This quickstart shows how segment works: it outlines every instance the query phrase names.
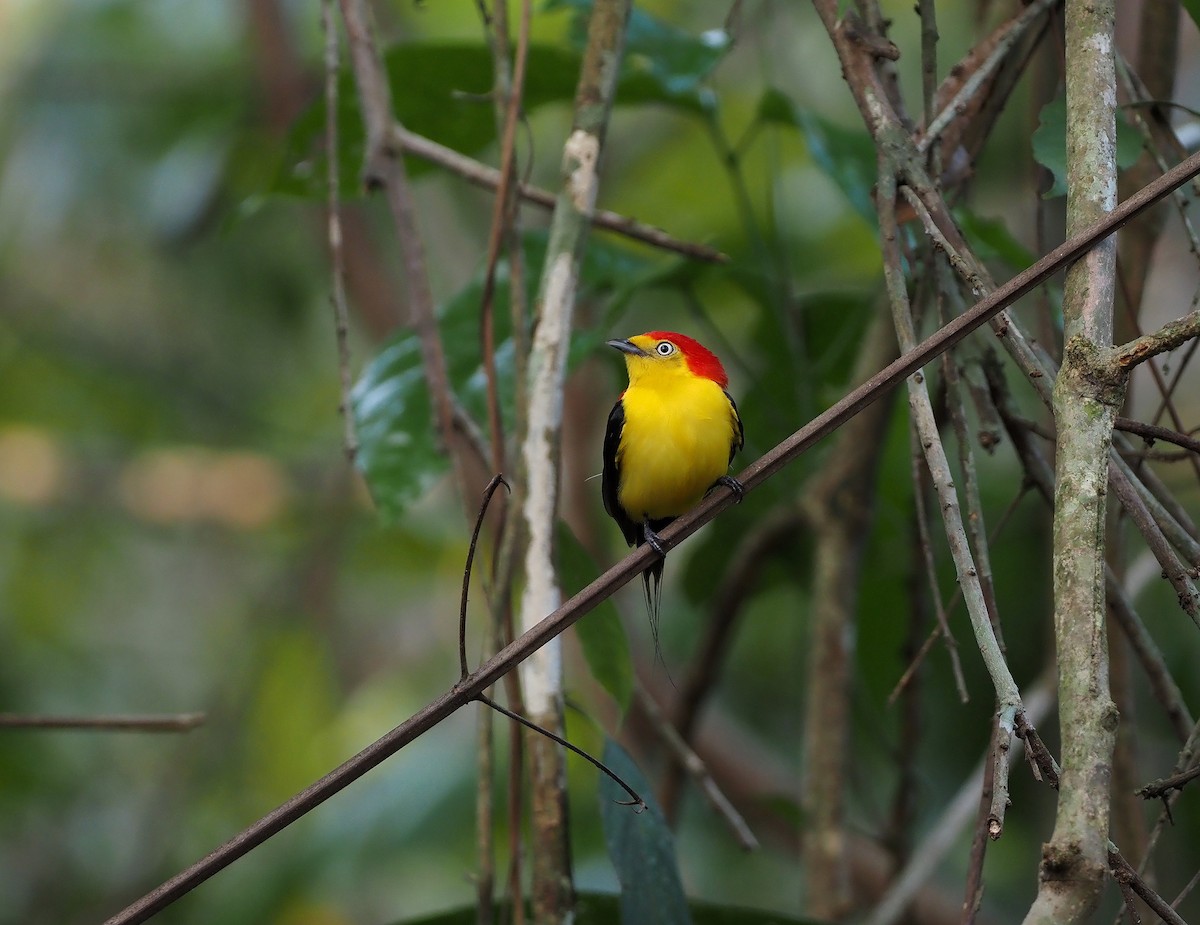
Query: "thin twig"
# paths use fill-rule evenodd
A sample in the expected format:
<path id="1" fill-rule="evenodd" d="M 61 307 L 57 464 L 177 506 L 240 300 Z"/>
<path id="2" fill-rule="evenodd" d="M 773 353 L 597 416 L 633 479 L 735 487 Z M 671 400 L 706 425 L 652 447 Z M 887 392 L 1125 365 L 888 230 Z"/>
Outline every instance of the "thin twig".
<path id="1" fill-rule="evenodd" d="M 1181 791 L 1173 791 L 1162 797 L 1163 809 L 1158 818 L 1148 840 L 1144 855 L 1139 865 L 1139 874 L 1143 873 L 1161 835 L 1168 824 L 1174 825 L 1171 808 L 1176 799 L 1181 796 Z M 1181 748 L 1174 767 L 1174 772 L 1179 773 L 1193 766 L 1200 743 L 1200 722 L 1198 722 Z"/>
<path id="2" fill-rule="evenodd" d="M 865 925 L 894 925 L 901 920 L 919 889 L 935 872 L 947 853 L 958 840 L 964 826 L 969 824 L 976 810 L 988 755 L 984 755 L 958 789 L 912 853 L 908 864 L 895 874 L 886 893 L 867 918 Z M 1041 680 L 1031 688 L 1027 707 L 1034 721 L 1041 722 L 1054 703 L 1054 690 L 1051 680 Z M 1022 743 L 1013 743 L 1013 749 L 1019 753 Z"/>
<path id="3" fill-rule="evenodd" d="M 1137 795 L 1141 796 L 1145 799 L 1158 799 L 1175 790 L 1182 790 L 1185 785 L 1200 776 L 1200 764 L 1189 769 L 1152 782 L 1136 791 Z"/>
<path id="4" fill-rule="evenodd" d="M 1015 733 L 1026 744 L 1027 756 L 1036 779 L 1045 782 L 1056 791 L 1060 788 L 1061 768 L 1041 739 L 1032 723 L 1028 721 L 1025 713 L 1018 713 L 1016 717 Z"/>
<path id="5" fill-rule="evenodd" d="M 502 474 L 496 473 L 485 488 L 472 534 L 464 567 L 460 603 L 458 644 L 460 669 L 460 681 L 466 679 L 469 673 L 466 652 L 466 631 L 468 596 L 473 563 L 477 543 L 486 514 L 492 498 L 499 486 L 503 484 L 508 491 L 512 490 Z"/>
<path id="6" fill-rule="evenodd" d="M 223 845 L 107 920 L 106 925 L 128 925 L 144 921 L 336 794 L 463 706 L 551 639 L 559 635 L 644 570 L 658 554 L 647 545 L 633 551 L 460 682 L 353 757 L 233 837 Z M 1199 152 L 1125 202 L 1089 228 L 1064 243 L 839 400 L 738 474 L 745 493 L 754 491 L 817 443 L 945 350 L 952 346 L 1149 206 L 1200 171 Z M 731 491 L 720 489 L 709 494 L 693 511 L 677 519 L 659 535 L 664 547 L 672 549 L 734 503 Z"/>
<path id="7" fill-rule="evenodd" d="M 1001 707 L 1002 722 L 1011 722 L 1012 713 L 1021 709 L 1021 697 L 992 626 L 977 569 L 969 545 L 948 461 L 940 437 L 923 375 L 918 373 L 908 379 L 910 407 L 938 498 L 946 535 L 973 631 Z M 901 350 L 910 350 L 916 341 L 901 264 L 895 216 L 895 177 L 892 163 L 881 155 L 879 168 L 878 207 L 884 256 L 884 271 Z"/>
<path id="8" fill-rule="evenodd" d="M 954 350 L 948 351 L 941 358 L 947 394 L 947 402 L 958 448 L 960 470 L 963 476 L 967 515 L 966 525 L 972 551 L 979 568 L 979 579 L 984 602 L 992 628 L 1002 652 L 1005 646 L 996 599 L 981 489 L 966 413 L 966 395 Z M 937 277 L 940 296 L 938 324 L 944 324 L 951 318 L 946 301 L 953 299 L 957 305 L 957 292 L 952 275 L 945 263 L 939 260 Z"/>
<path id="9" fill-rule="evenodd" d="M 324 37 L 325 94 L 326 118 L 325 132 L 327 171 L 327 202 L 328 216 L 327 235 L 332 261 L 332 285 L 331 300 L 334 316 L 340 385 L 340 413 L 343 420 L 345 453 L 351 465 L 355 463 L 359 451 L 355 420 L 351 407 L 351 382 L 348 309 L 345 282 L 345 262 L 339 198 L 340 178 L 337 113 L 339 53 L 337 29 L 333 21 L 333 0 L 323 0 L 321 7 L 321 26 Z"/>
<path id="10" fill-rule="evenodd" d="M 621 805 L 633 806 L 635 813 L 640 813 L 646 809 L 646 803 L 636 791 L 602 762 L 549 730 L 506 708 L 480 692 L 474 699 L 486 705 L 525 727 L 549 739 L 586 760 L 605 774 L 629 794 L 631 798 L 630 802 L 618 801 Z"/>
<path id="11" fill-rule="evenodd" d="M 1198 884 L 1200 886 L 1200 871 L 1199 869 L 1171 903 L 1171 908 L 1176 909 Z"/>
<path id="12" fill-rule="evenodd" d="M 1181 742 L 1186 741 L 1193 722 L 1180 690 L 1166 665 L 1165 658 L 1150 634 L 1111 568 L 1106 568 L 1106 591 L 1110 609 L 1126 636 L 1146 674 L 1152 691 L 1156 699 L 1163 708 L 1172 727 Z"/>
<path id="13" fill-rule="evenodd" d="M 1168 385 L 1160 405 L 1152 419 L 1157 422 L 1171 406 L 1172 397 L 1183 378 L 1184 373 L 1188 367 L 1192 358 L 1200 347 L 1200 339 L 1192 341 L 1179 364 L 1172 379 Z M 1196 298 L 1200 298 L 1199 290 Z"/>
<path id="14" fill-rule="evenodd" d="M 950 628 L 946 608 L 942 601 L 941 592 L 938 586 L 924 487 L 927 477 L 921 467 L 923 457 L 917 432 L 913 427 L 910 434 L 915 448 L 911 455 L 915 517 L 925 574 L 934 608 L 937 626 L 925 643 L 920 647 L 888 698 L 888 706 L 892 705 L 914 675 L 936 639 L 941 638 L 945 641 L 960 702 L 966 704 L 969 699 L 958 651 L 958 645 Z"/>
<path id="15" fill-rule="evenodd" d="M 1038 0 L 1029 5 L 1011 22 L 1011 26 L 999 40 L 987 58 L 971 75 L 961 88 L 932 121 L 917 143 L 918 150 L 924 154 L 956 117 L 964 111 L 973 97 L 978 94 L 993 74 L 1013 50 L 1028 29 L 1062 0 Z"/>
<path id="16" fill-rule="evenodd" d="M 393 125 L 390 132 L 391 142 L 404 152 L 421 158 L 453 172 L 474 185 L 494 191 L 500 184 L 501 171 L 481 163 L 458 152 L 398 125 Z M 729 257 L 708 245 L 683 241 L 658 228 L 608 210 L 596 209 L 590 220 L 595 227 L 621 235 L 659 249 L 677 253 L 688 258 L 709 263 L 728 263 Z M 516 186 L 521 199 L 533 205 L 546 209 L 553 209 L 556 194 L 523 182 Z"/>
<path id="17" fill-rule="evenodd" d="M 1164 575 L 1176 591 L 1181 608 L 1190 616 L 1195 624 L 1200 628 L 1200 593 L 1147 507 L 1142 497 L 1136 490 L 1127 474 L 1121 467 L 1110 460 L 1109 479 L 1115 493 L 1128 514 L 1141 533 L 1147 545 L 1162 567 Z"/>
<path id="18" fill-rule="evenodd" d="M 1139 876 L 1137 872 L 1121 855 L 1110 841 L 1107 849 L 1111 875 L 1120 883 L 1127 883 L 1138 896 L 1168 925 L 1187 925 L 1180 915 Z"/>
<path id="19" fill-rule="evenodd" d="M 487 404 L 493 468 L 498 472 L 506 468 L 503 430 L 495 356 L 494 291 L 497 266 L 503 245 L 514 238 L 512 219 L 515 214 L 516 152 L 516 132 L 524 86 L 528 46 L 528 30 L 523 28 L 520 32 L 517 53 L 510 82 L 506 88 L 496 84 L 496 91 L 503 94 L 504 117 L 500 142 L 501 163 L 489 234 L 485 275 L 481 299 L 481 339 L 487 385 Z M 502 56 L 507 45 L 506 37 L 496 53 Z M 506 64 L 502 59 L 496 66 Z"/>
<path id="20" fill-rule="evenodd" d="M 715 687 L 722 667 L 731 650 L 730 641 L 738 620 L 762 569 L 781 545 L 791 540 L 802 523 L 799 512 L 787 509 L 764 521 L 759 527 L 742 538 L 730 557 L 728 566 L 712 597 L 703 638 L 697 648 L 680 685 L 673 720 L 675 729 L 684 744 L 692 741 L 702 707 Z M 660 802 L 668 819 L 673 818 L 678 804 L 685 767 L 682 761 L 673 760 L 663 773 Z"/>
<path id="21" fill-rule="evenodd" d="M 1154 467 L 1139 467 L 1138 474 L 1140 482 L 1165 510 L 1168 511 L 1177 524 L 1194 540 L 1200 543 L 1200 529 L 1192 519 L 1187 510 L 1156 474 Z M 1115 439 L 1116 445 L 1126 452 L 1129 448 L 1128 439 L 1122 434 L 1116 434 Z"/>
<path id="22" fill-rule="evenodd" d="M 1200 336 L 1200 308 L 1162 326 L 1158 331 L 1138 337 L 1126 344 L 1113 348 L 1112 362 L 1121 370 L 1127 372 L 1139 364 L 1159 354 L 1176 349 L 1191 340 Z"/>
<path id="23" fill-rule="evenodd" d="M 656 701 L 639 683 L 633 690 L 639 706 L 676 761 L 692 778 L 711 807 L 726 824 L 742 848 L 748 851 L 756 850 L 761 846 L 744 819 L 715 782 L 703 761 L 687 743 L 673 725 L 667 721 Z"/>
<path id="24" fill-rule="evenodd" d="M 1163 441 L 1183 448 L 1192 453 L 1200 454 L 1200 439 L 1179 432 L 1175 430 L 1122 417 L 1116 420 L 1116 429 L 1142 437 L 1150 445 L 1157 441 Z"/>
<path id="25" fill-rule="evenodd" d="M 1191 528 L 1180 521 L 1168 507 L 1149 486 L 1149 467 L 1141 467 L 1141 479 L 1134 473 L 1133 469 L 1119 453 L 1110 456 L 1110 465 L 1120 471 L 1132 484 L 1140 501 L 1156 526 L 1182 556 L 1189 567 L 1186 573 L 1192 577 L 1200 577 L 1200 541 L 1194 536 Z"/>
<path id="26" fill-rule="evenodd" d="M 171 714 L 88 716 L 0 713 L 0 729 L 32 729 L 100 731 L 184 732 L 206 723 L 206 714 L 202 712 Z"/>

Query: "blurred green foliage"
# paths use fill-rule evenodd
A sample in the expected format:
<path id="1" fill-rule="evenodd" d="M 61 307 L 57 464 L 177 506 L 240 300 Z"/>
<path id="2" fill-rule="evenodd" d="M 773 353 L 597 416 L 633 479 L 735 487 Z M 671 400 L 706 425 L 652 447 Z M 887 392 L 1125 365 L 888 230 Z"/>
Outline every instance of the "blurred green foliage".
<path id="1" fill-rule="evenodd" d="M 207 712 L 206 726 L 185 735 L 0 731 L 0 924 L 95 923 L 199 857 L 441 693 L 456 678 L 455 615 L 469 525 L 442 472 L 412 337 L 354 318 L 355 409 L 372 503 L 344 458 L 323 223 L 319 36 L 314 4 L 229 0 L 27 0 L 5 9 L 0 42 L 0 418 L 0 712 L 73 713 Z M 721 29 L 729 4 L 659 0 L 638 8 L 606 154 L 601 204 L 721 248 L 729 264 L 701 267 L 598 232 L 592 235 L 574 350 L 564 493 L 572 523 L 589 525 L 577 545 L 564 541 L 564 581 L 573 592 L 624 549 L 598 501 L 599 439 L 621 381 L 617 360 L 597 349 L 606 338 L 666 327 L 690 331 L 726 359 L 747 432 L 746 464 L 845 392 L 861 336 L 881 300 L 871 200 L 875 161 L 823 33 L 808 5 L 745 4 L 735 39 Z M 155 919 L 165 923 L 320 925 L 418 919 L 471 901 L 474 854 L 475 711 L 454 718 Z M 893 800 L 900 757 L 916 756 L 914 838 L 925 832 L 985 748 L 992 698 L 961 613 L 953 613 L 972 702 L 958 704 L 943 649 L 934 649 L 916 693 L 924 732 L 911 742 L 886 697 L 909 661 L 907 625 L 914 571 L 909 442 L 902 413 L 889 425 L 858 625 L 851 816 L 857 830 L 879 835 Z M 805 687 L 810 538 L 799 535 L 768 562 L 748 602 L 709 716 L 733 724 L 779 792 L 761 801 L 793 827 Z M 495 164 L 494 125 L 490 63 L 472 4 L 378 3 L 397 111 L 408 127 Z M 491 199 L 414 160 L 418 202 L 455 389 L 471 413 L 483 408 L 476 315 Z M 674 840 L 694 922 L 789 922 L 802 908 L 803 884 L 784 838 L 748 859 L 690 792 Z M 662 620 L 664 661 L 675 674 L 692 654 L 731 548 L 773 510 L 796 502 L 825 455 L 819 447 L 670 556 Z M 570 721 L 572 737 L 596 753 L 628 700 L 633 666 L 661 683 L 636 589 L 585 620 L 567 654 L 569 696 L 594 722 Z M 1046 511 L 1024 495 L 992 546 L 1001 614 L 1017 681 L 1028 685 L 1046 669 L 1051 645 Z M 580 1 L 537 11 L 520 155 L 534 182 L 553 189 L 578 59 Z M 1002 278 L 1031 259 L 1033 232 L 1012 188 L 1033 199 L 1027 133 L 1001 131 L 989 149 L 964 226 Z M 989 854 L 985 914 L 1004 921 L 1024 912 L 1052 797 L 1016 770 L 1005 838 Z M 614 892 L 619 880 L 604 850 L 595 770 L 570 760 L 577 881 L 584 890 Z M 1200 702 L 1195 639 L 1160 587 L 1142 596 L 1143 610 L 1191 704 Z M 1162 883 L 1183 882 L 1200 863 L 1200 808 L 1187 793 L 1159 855 Z M 375 249 L 373 281 L 404 303 L 386 209 L 366 198 L 346 211 Z M 1175 747 L 1135 671 L 1142 774 L 1156 778 L 1172 764 Z M 340 82 L 342 193 L 357 196 L 362 139 L 348 74 Z M 993 524 L 1022 490 L 1010 452 L 983 460 L 985 507 Z M 967 5 L 941 5 L 946 61 L 975 35 Z M 965 865 L 965 834 L 936 879 L 957 898 Z M 527 267 L 536 280 L 544 218 L 525 211 Z M 901 46 L 912 47 L 917 21 L 899 0 L 888 5 Z M 508 336 L 506 266 L 499 267 L 496 314 L 500 340 Z M 477 656 L 484 607 L 474 605 L 469 654 Z M 511 348 L 498 355 L 508 411 Z M 508 833 L 496 826 L 501 866 Z"/>

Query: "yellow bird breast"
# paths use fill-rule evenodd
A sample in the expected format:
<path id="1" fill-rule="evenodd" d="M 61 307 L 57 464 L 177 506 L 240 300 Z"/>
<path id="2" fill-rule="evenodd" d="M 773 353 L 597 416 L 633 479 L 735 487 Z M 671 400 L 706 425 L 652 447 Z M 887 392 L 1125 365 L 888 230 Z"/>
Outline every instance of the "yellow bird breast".
<path id="1" fill-rule="evenodd" d="M 736 426 L 732 404 L 722 389 L 710 380 L 673 376 L 652 386 L 631 384 L 622 397 L 625 418 L 618 450 L 619 489 L 618 499 L 622 508 L 635 521 L 679 516 L 697 504 L 716 480 L 727 472 Z"/>

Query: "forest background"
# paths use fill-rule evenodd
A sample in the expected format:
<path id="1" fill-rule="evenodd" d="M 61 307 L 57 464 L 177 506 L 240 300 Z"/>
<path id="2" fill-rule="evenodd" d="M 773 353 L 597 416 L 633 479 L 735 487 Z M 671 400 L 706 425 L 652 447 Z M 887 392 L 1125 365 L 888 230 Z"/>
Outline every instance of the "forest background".
<path id="1" fill-rule="evenodd" d="M 386 196 L 363 193 L 362 75 L 350 67 L 339 10 L 338 152 L 349 360 L 340 361 L 328 235 L 322 6 L 281 0 L 45 0 L 0 6 L 0 712 L 0 791 L 0 923 L 97 923 L 200 857 L 420 709 L 458 680 L 458 590 L 488 464 L 452 467 L 430 402 L 412 287 Z M 674 827 L 679 876 L 697 921 L 788 921 L 800 917 L 955 923 L 982 870 L 981 922 L 1019 921 L 1036 899 L 1040 853 L 1055 824 L 1056 793 L 1014 758 L 1003 837 L 978 853 L 980 777 L 995 724 L 996 695 L 955 592 L 955 571 L 926 476 L 918 475 L 903 387 L 844 441 L 820 443 L 670 555 L 658 660 L 635 586 L 563 636 L 567 737 L 599 757 L 611 735 L 633 755 Z M 660 2 L 635 8 L 600 166 L 598 207 L 662 228 L 681 248 L 596 229 L 587 238 L 563 405 L 559 561 L 568 596 L 625 553 L 599 497 L 600 439 L 624 374 L 603 340 L 653 329 L 688 331 L 724 357 L 748 433 L 735 473 L 813 418 L 896 355 L 888 305 L 903 301 L 881 263 L 876 144 L 860 117 L 824 13 L 872 15 L 874 3 Z M 513 856 L 510 721 L 465 708 L 158 917 L 157 921 L 306 925 L 406 921 L 473 904 L 484 882 L 504 896 Z M 1062 241 L 1069 219 L 1053 174 L 1068 175 L 1061 9 L 996 2 L 936 4 L 937 66 L 927 69 L 933 3 L 881 3 L 898 59 L 881 43 L 874 61 L 917 124 L 952 65 L 1030 12 L 990 92 L 996 113 L 972 112 L 941 165 L 964 238 L 1001 283 Z M 1057 756 L 1050 516 L 1006 425 L 1050 433 L 1036 391 L 985 330 L 965 341 L 952 368 L 929 364 L 934 410 L 970 520 L 988 525 L 988 571 L 1010 668 L 1050 752 Z M 491 390 L 479 328 L 496 194 L 410 155 L 411 190 L 448 372 L 473 453 L 487 457 L 492 395 L 516 466 L 521 345 L 510 337 L 512 263 L 521 263 L 531 305 L 547 245 L 548 211 L 524 206 L 520 249 L 501 248 L 494 281 L 497 387 Z M 1113 840 L 1137 859 L 1162 810 L 1132 791 L 1173 771 L 1200 695 L 1197 630 L 1137 529 L 1113 515 L 1109 557 L 1159 654 L 1157 677 L 1113 625 L 1112 688 L 1123 720 L 1113 775 Z M 372 7 L 397 114 L 404 128 L 497 168 L 505 162 L 491 36 L 475 3 L 388 2 Z M 1129 105 L 1140 83 L 1120 77 L 1122 200 L 1145 183 L 1196 146 L 1200 51 L 1195 22 L 1178 3 L 1117 3 L 1117 50 L 1169 106 Z M 534 8 L 514 164 L 530 185 L 557 192 L 591 4 L 563 0 Z M 1116 342 L 1192 311 L 1197 259 L 1179 211 L 1164 205 L 1152 231 L 1127 232 Z M 612 804 L 595 767 L 566 759 L 572 882 L 584 894 L 618 890 Z M 1195 364 L 1184 346 L 1135 372 L 1124 417 L 1188 432 L 1200 412 Z M 927 246 L 919 208 L 900 197 L 902 263 L 923 334 L 982 294 L 957 287 Z M 1194 786 L 1178 794 L 1147 880 L 1170 901 L 1200 870 L 1200 799 Z M 853 619 L 834 624 L 843 662 L 818 657 L 822 557 L 842 527 Z M 1194 521 L 1200 508 L 1196 452 L 1132 438 L 1129 464 L 1150 469 Z M 732 808 L 717 812 L 675 764 L 654 707 L 678 718 L 681 700 L 692 710 L 687 734 Z M 1060 275 L 1022 301 L 1012 317 L 1053 357 L 1061 357 L 1064 289 Z M 167 714 L 186 732 L 27 729 L 30 716 Z M 466 640 L 472 666 L 487 646 L 496 534 L 484 530 Z M 341 375 L 353 379 L 358 471 L 347 460 Z M 535 828 L 519 853 L 526 887 L 543 845 Z M 480 846 L 480 792 L 492 793 L 492 843 Z M 862 469 L 858 494 L 838 496 L 829 475 Z M 995 368 L 1006 382 L 1015 418 L 996 418 Z M 1112 921 L 1122 893 L 1110 879 L 1095 921 Z M 488 788 L 479 787 L 483 735 L 494 736 Z M 943 608 L 958 645 L 929 637 Z M 897 874 L 933 862 L 906 894 Z M 1167 418 L 1157 384 L 1178 378 Z M 536 799 L 537 781 L 519 779 L 520 800 Z M 915 674 L 905 674 L 926 639 L 934 639 Z M 1200 920 L 1195 893 L 1178 910 Z"/>

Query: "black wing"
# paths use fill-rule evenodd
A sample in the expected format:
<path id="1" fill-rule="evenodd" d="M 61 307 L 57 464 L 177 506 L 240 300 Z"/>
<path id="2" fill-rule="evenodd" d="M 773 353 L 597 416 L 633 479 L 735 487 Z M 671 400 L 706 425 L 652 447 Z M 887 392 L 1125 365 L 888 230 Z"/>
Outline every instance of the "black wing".
<path id="1" fill-rule="evenodd" d="M 625 421 L 623 402 L 618 400 L 609 414 L 603 448 L 602 498 L 606 512 L 617 522 L 629 546 L 634 546 L 642 535 L 638 527 L 620 505 L 618 497 L 620 478 L 619 444 Z"/>
<path id="2" fill-rule="evenodd" d="M 734 418 L 735 426 L 735 438 L 730 448 L 729 459 L 729 463 L 731 464 L 735 455 L 744 445 L 744 429 L 742 421 L 738 412 L 737 405 L 732 397 L 726 390 L 725 394 L 730 403 Z"/>

